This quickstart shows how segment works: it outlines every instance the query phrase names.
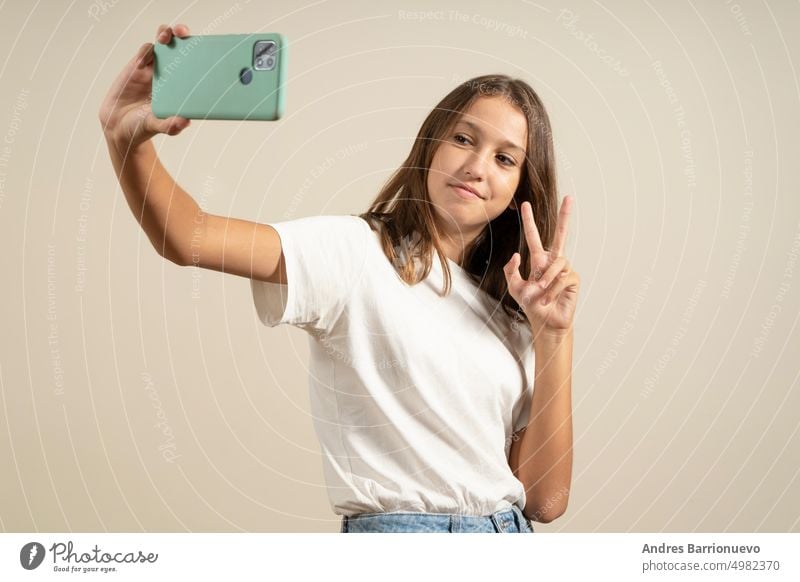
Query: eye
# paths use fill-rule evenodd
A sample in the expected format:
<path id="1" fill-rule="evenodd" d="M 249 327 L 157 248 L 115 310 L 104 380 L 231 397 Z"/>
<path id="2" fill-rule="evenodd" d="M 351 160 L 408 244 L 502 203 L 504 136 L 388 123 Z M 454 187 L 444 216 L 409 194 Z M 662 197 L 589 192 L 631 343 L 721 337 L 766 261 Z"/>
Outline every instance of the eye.
<path id="1" fill-rule="evenodd" d="M 513 159 L 506 155 L 502 154 L 496 157 L 502 161 L 503 165 L 507 166 L 512 167 L 516 165 Z M 452 137 L 456 142 L 462 145 L 466 145 L 470 143 L 470 139 L 462 134 L 456 134 Z"/>
<path id="2" fill-rule="evenodd" d="M 511 166 L 515 165 L 515 164 L 514 160 L 504 155 L 499 155 L 498 158 L 501 158 L 506 161 L 502 162 L 507 165 Z"/>

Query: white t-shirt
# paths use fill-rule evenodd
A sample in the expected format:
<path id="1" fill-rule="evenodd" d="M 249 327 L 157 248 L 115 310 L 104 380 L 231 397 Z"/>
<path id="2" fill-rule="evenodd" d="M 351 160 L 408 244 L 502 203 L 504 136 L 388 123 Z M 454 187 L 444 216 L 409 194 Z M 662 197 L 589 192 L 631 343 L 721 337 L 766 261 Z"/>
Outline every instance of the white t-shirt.
<path id="1" fill-rule="evenodd" d="M 312 415 L 324 458 L 324 472 L 332 509 L 338 515 L 392 511 L 486 515 L 516 505 L 524 509 L 526 493 L 507 462 L 513 433 L 527 425 L 533 388 L 534 356 L 530 326 L 525 323 L 514 325 L 497 301 L 481 290 L 455 262 L 448 260 L 452 278 L 451 294 L 443 297 L 444 279 L 436 254 L 428 278 L 414 286 L 405 284 L 381 249 L 378 236 L 360 216 L 312 216 L 271 224 L 279 233 L 285 258 L 288 286 L 250 280 L 258 318 L 267 326 L 289 323 L 309 332 L 311 362 L 309 382 Z"/>

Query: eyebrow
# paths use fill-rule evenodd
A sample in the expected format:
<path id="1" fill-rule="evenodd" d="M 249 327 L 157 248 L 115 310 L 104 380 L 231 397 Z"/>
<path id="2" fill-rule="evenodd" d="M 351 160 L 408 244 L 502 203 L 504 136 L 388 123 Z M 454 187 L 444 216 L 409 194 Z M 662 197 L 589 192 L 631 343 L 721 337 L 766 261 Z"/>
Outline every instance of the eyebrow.
<path id="1" fill-rule="evenodd" d="M 482 130 L 475 124 L 469 121 L 465 120 L 460 120 L 457 124 L 461 124 L 465 125 L 469 127 L 478 134 L 483 135 Z M 499 144 L 502 146 L 507 147 L 519 150 L 525 156 L 525 149 L 518 145 L 517 145 L 510 141 L 505 141 Z"/>

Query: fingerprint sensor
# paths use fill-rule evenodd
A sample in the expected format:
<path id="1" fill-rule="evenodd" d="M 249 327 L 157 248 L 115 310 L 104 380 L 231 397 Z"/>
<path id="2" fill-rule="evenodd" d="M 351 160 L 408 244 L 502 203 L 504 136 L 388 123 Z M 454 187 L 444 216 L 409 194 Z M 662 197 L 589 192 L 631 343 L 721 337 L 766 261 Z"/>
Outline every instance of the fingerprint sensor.
<path id="1" fill-rule="evenodd" d="M 249 84 L 252 80 L 252 74 L 253 76 L 252 70 L 248 68 L 245 68 L 240 71 L 240 81 L 245 85 Z"/>

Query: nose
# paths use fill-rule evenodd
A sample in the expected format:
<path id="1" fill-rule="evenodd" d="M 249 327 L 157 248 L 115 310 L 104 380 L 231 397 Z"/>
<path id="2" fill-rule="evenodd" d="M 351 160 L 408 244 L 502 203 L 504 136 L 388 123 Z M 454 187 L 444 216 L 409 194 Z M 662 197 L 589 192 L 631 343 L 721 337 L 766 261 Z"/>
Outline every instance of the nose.
<path id="1" fill-rule="evenodd" d="M 469 175 L 476 179 L 483 179 L 485 176 L 485 166 L 486 162 L 485 155 L 476 151 L 472 151 L 469 155 L 464 164 L 464 173 Z"/>

